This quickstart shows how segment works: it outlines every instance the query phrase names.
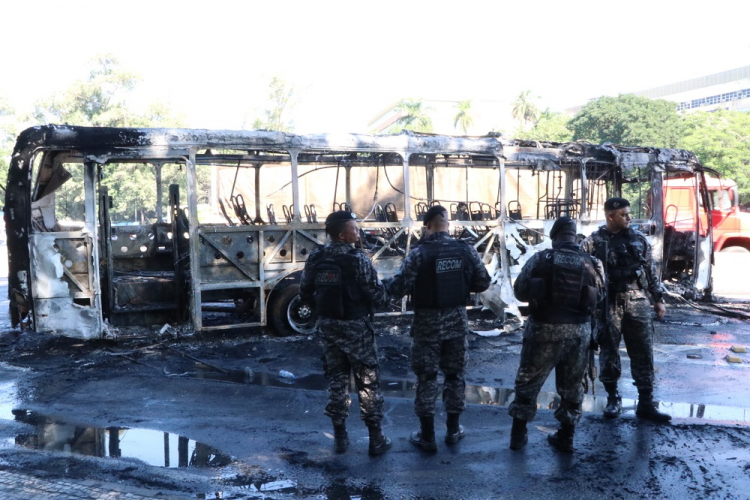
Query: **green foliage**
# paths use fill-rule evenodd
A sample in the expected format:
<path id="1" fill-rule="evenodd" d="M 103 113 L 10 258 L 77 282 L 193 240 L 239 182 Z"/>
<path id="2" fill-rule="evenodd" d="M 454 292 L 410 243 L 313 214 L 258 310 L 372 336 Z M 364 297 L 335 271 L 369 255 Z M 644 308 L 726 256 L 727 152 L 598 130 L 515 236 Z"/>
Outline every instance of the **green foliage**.
<path id="1" fill-rule="evenodd" d="M 433 109 L 424 105 L 422 99 L 404 99 L 398 103 L 394 109 L 401 115 L 388 130 L 389 133 L 396 133 L 404 129 L 419 132 L 431 133 L 433 130 L 432 120 L 428 113 Z"/>
<path id="2" fill-rule="evenodd" d="M 682 129 L 682 122 L 677 112 L 675 103 L 663 100 L 654 100 L 629 94 L 616 97 L 601 97 L 588 103 L 570 122 L 568 126 L 573 132 L 573 140 L 583 140 L 598 144 L 608 142 L 624 146 L 645 146 L 673 148 L 679 146 Z"/>
<path id="3" fill-rule="evenodd" d="M 37 123 L 53 123 L 88 126 L 103 126 L 122 127 L 131 126 L 133 116 L 126 104 L 125 98 L 128 92 L 133 90 L 139 79 L 133 74 L 120 68 L 117 58 L 109 54 L 95 58 L 92 62 L 93 66 L 86 79 L 76 81 L 63 92 L 36 103 L 33 118 Z"/>
<path id="4" fill-rule="evenodd" d="M 160 102 L 154 102 L 142 113 L 134 113 L 127 105 L 127 98 L 138 83 L 139 77 L 121 68 L 116 57 L 109 54 L 95 58 L 86 78 L 75 82 L 64 91 L 49 98 L 37 102 L 32 119 L 38 123 L 55 123 L 84 126 L 138 127 L 158 127 L 179 128 L 185 126 L 185 118 Z M 111 217 L 113 222 L 133 222 L 144 223 L 156 219 L 156 166 L 151 164 L 107 164 L 102 167 L 103 185 L 107 186 L 113 199 Z M 66 165 L 73 177 L 56 192 L 56 212 L 59 219 L 81 220 L 83 214 L 83 167 L 79 165 Z M 181 186 L 182 205 L 185 203 L 186 185 L 184 169 L 176 165 L 165 165 L 162 170 L 163 215 L 167 213 L 168 185 L 174 182 Z M 211 182 L 208 167 L 198 167 L 198 190 L 207 193 Z"/>
<path id="5" fill-rule="evenodd" d="M 526 130 L 519 128 L 514 136 L 519 139 L 556 142 L 568 142 L 572 140 L 573 133 L 568 127 L 569 120 L 563 113 L 552 112 L 548 109 L 543 112 L 534 126 L 530 129 Z"/>
<path id="6" fill-rule="evenodd" d="M 457 102 L 456 108 L 458 111 L 454 119 L 454 128 L 458 130 L 459 126 L 463 132 L 463 135 L 467 135 L 467 130 L 474 125 L 474 119 L 472 115 L 471 104 L 471 100 Z"/>
<path id="7" fill-rule="evenodd" d="M 258 118 L 253 122 L 252 128 L 256 129 L 280 131 L 291 132 L 294 128 L 294 121 L 286 119 L 285 113 L 290 112 L 296 103 L 293 100 L 296 90 L 294 86 L 286 83 L 284 80 L 278 77 L 274 77 L 269 85 L 270 91 L 268 102 L 268 107 L 264 112 L 264 119 Z"/>
<path id="8" fill-rule="evenodd" d="M 15 111 L 6 98 L 0 97 L 0 182 L 4 190 L 5 187 L 10 160 L 16 137 L 18 133 L 16 122 Z"/>
<path id="9" fill-rule="evenodd" d="M 152 102 L 143 114 L 131 116 L 131 127 L 142 127 L 149 128 L 153 127 L 174 128 L 182 128 L 186 127 L 186 119 L 181 113 L 177 113 L 164 103 L 158 101 Z"/>
<path id="10" fill-rule="evenodd" d="M 107 186 L 110 194 L 113 198 L 113 205 L 110 211 L 112 222 L 154 223 L 157 219 L 156 206 L 157 194 L 156 165 L 150 164 L 109 164 L 103 167 L 104 180 L 103 184 Z M 169 184 L 177 184 L 180 188 L 180 206 L 186 206 L 187 180 L 184 166 L 177 164 L 165 164 L 161 166 L 162 204 L 162 215 L 167 221 Z M 210 166 L 201 165 L 196 167 L 197 186 L 200 193 L 198 203 L 208 203 L 210 183 Z"/>
<path id="11" fill-rule="evenodd" d="M 735 111 L 720 110 L 712 112 L 700 112 L 684 115 L 685 130 L 680 147 L 694 152 L 703 164 L 718 171 L 725 177 L 733 179 L 738 185 L 741 200 L 750 199 L 750 113 Z"/>
<path id="12" fill-rule="evenodd" d="M 73 176 L 59 188 L 55 192 L 55 213 L 57 221 L 84 221 L 85 211 L 84 168 L 82 164 L 68 164 L 64 167 Z"/>
<path id="13" fill-rule="evenodd" d="M 535 103 L 530 90 L 522 91 L 513 103 L 512 114 L 513 118 L 519 122 L 519 127 L 523 130 L 527 128 L 529 124 L 535 124 L 539 117 L 539 111 Z"/>
<path id="14" fill-rule="evenodd" d="M 103 183 L 109 188 L 109 192 L 113 199 L 113 204 L 111 208 L 111 218 L 113 222 L 124 221 L 131 221 L 141 223 L 147 212 L 155 211 L 156 199 L 156 184 L 155 169 L 154 165 L 134 164 L 112 164 L 105 166 Z M 164 196 L 166 202 L 167 196 L 167 191 Z"/>

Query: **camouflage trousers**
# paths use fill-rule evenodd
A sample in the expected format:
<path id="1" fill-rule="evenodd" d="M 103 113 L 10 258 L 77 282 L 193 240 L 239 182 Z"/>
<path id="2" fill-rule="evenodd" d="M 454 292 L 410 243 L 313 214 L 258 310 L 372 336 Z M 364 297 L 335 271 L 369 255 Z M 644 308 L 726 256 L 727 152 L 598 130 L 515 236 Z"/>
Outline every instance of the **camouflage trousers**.
<path id="1" fill-rule="evenodd" d="M 342 420 L 348 418 L 351 401 L 349 393 L 350 376 L 353 375 L 359 398 L 360 412 L 361 417 L 368 425 L 381 423 L 383 415 L 383 397 L 380 390 L 380 378 L 376 344 L 372 325 L 365 319 L 360 320 L 340 321 L 326 327 L 318 323 L 323 349 L 323 367 L 329 383 L 329 401 L 323 413 L 335 420 Z"/>
<path id="2" fill-rule="evenodd" d="M 587 350 L 589 345 L 591 328 L 589 323 L 570 325 L 557 325 L 529 322 L 526 328 L 530 335 L 524 335 L 520 364 L 515 381 L 515 399 L 509 406 L 509 416 L 527 421 L 534 420 L 537 410 L 537 396 L 553 368 L 555 372 L 556 389 L 561 399 L 560 405 L 555 412 L 555 418 L 562 423 L 574 425 L 580 420 L 582 413 L 583 390 L 581 382 L 587 365 Z"/>
<path id="3" fill-rule="evenodd" d="M 465 407 L 465 384 L 464 375 L 467 359 L 468 342 L 466 336 L 461 337 L 438 341 L 433 341 L 421 339 L 413 339 L 411 350 L 411 360 L 412 368 L 417 378 L 415 404 L 415 412 L 418 417 L 433 417 L 436 411 L 436 402 L 439 386 L 437 378 L 438 374 L 438 367 L 444 374 L 444 380 L 442 397 L 446 413 L 462 413 Z"/>
<path id="4" fill-rule="evenodd" d="M 621 360 L 619 350 L 621 340 L 624 340 L 631 366 L 631 373 L 636 387 L 641 390 L 652 391 L 654 384 L 653 343 L 652 307 L 644 292 L 640 290 L 633 290 L 615 294 L 609 298 L 610 323 L 608 328 L 603 331 L 598 340 L 600 347 L 599 365 L 601 382 L 605 384 L 616 384 L 621 375 Z"/>

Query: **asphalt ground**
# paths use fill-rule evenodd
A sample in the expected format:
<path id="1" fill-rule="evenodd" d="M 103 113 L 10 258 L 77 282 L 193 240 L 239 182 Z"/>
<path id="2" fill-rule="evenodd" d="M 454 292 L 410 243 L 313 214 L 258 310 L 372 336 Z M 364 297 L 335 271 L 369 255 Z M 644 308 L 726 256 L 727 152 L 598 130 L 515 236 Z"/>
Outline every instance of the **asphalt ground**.
<path id="1" fill-rule="evenodd" d="M 662 409 L 675 416 L 671 425 L 657 425 L 634 417 L 635 389 L 627 375 L 620 381 L 627 411 L 618 420 L 601 417 L 602 387 L 596 383 L 596 395 L 588 394 L 572 455 L 557 452 L 546 443 L 546 434 L 556 429 L 553 376 L 544 386 L 537 418 L 529 427 L 529 445 L 519 453 L 508 449 L 511 419 L 506 415 L 521 347 L 520 330 L 489 337 L 470 334 L 470 362 L 467 372 L 467 410 L 461 419 L 468 436 L 452 448 L 441 442 L 435 455 L 424 454 L 407 441 L 418 424 L 413 412 L 413 377 L 409 368 L 408 317 L 376 321 L 386 412 L 384 430 L 395 442 L 391 451 L 374 459 L 367 455 L 367 431 L 358 417 L 355 393 L 349 423 L 351 446 L 346 454 L 334 454 L 330 423 L 322 413 L 326 399 L 317 343 L 313 337 L 275 338 L 262 328 L 219 335 L 197 335 L 181 330 L 157 336 L 158 328 L 124 333 L 119 340 L 84 342 L 10 330 L 7 317 L 0 317 L 0 498 L 127 498 L 219 498 L 749 498 L 750 472 L 750 388 L 747 383 L 750 354 L 737 352 L 742 364 L 727 363 L 731 347 L 750 346 L 750 329 L 746 321 L 708 314 L 688 305 L 673 303 L 664 322 L 655 323 L 657 390 Z M 473 312 L 471 328 L 480 332 L 494 329 L 493 318 Z M 442 439 L 444 412 L 437 416 L 438 437 Z M 294 381 L 278 376 L 281 369 L 295 373 Z M 202 360 L 226 373 L 204 366 L 183 354 Z M 630 372 L 623 348 L 624 375 Z M 116 448 L 111 447 L 112 434 L 119 436 Z M 746 305 L 724 304 L 748 312 Z"/>

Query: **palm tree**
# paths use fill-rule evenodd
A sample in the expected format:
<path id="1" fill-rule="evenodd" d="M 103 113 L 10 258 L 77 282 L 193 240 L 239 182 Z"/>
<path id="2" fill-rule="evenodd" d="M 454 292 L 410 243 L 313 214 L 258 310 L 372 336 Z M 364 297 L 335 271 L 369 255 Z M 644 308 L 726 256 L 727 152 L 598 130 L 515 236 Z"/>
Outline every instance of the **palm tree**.
<path id="1" fill-rule="evenodd" d="M 539 111 L 531 96 L 531 90 L 525 90 L 527 91 L 522 91 L 513 103 L 512 115 L 521 125 L 525 129 L 529 123 L 535 123 L 538 119 L 539 115 Z"/>
<path id="2" fill-rule="evenodd" d="M 458 129 L 459 125 L 463 131 L 463 135 L 467 135 L 468 129 L 474 125 L 474 119 L 471 115 L 471 100 L 457 102 L 456 108 L 458 112 L 454 118 L 454 128 Z"/>
<path id="3" fill-rule="evenodd" d="M 403 115 L 394 122 L 394 128 L 399 129 L 407 129 L 419 132 L 433 132 L 432 120 L 427 114 L 432 108 L 424 106 L 422 99 L 404 99 L 396 105 L 394 109 Z"/>

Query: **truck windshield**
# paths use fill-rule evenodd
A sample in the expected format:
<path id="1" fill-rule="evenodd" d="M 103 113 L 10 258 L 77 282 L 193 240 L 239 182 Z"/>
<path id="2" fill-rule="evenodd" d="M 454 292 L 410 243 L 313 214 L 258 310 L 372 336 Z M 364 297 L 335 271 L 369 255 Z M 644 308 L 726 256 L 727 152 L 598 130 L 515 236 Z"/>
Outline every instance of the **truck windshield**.
<path id="1" fill-rule="evenodd" d="M 730 189 L 714 189 L 710 191 L 710 192 L 714 209 L 725 211 L 731 210 L 734 205 L 733 204 L 732 194 Z"/>

